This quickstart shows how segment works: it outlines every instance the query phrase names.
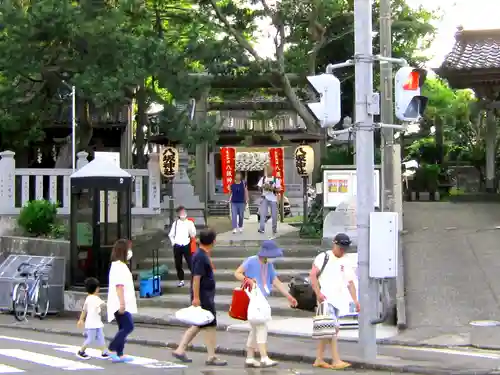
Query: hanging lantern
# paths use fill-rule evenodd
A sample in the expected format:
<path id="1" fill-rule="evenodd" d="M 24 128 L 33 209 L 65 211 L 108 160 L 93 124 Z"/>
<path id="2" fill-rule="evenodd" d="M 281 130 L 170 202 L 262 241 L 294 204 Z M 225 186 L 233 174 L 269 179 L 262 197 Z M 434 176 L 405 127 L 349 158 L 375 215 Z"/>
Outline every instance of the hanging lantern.
<path id="1" fill-rule="evenodd" d="M 312 147 L 308 145 L 301 145 L 296 148 L 294 153 L 295 165 L 298 174 L 303 177 L 310 175 L 313 171 L 314 167 L 314 151 Z"/>
<path id="2" fill-rule="evenodd" d="M 169 178 L 173 178 L 178 171 L 179 163 L 179 155 L 178 151 L 175 147 L 171 146 L 166 146 L 162 148 L 160 163 L 160 168 L 161 174 L 165 177 Z"/>

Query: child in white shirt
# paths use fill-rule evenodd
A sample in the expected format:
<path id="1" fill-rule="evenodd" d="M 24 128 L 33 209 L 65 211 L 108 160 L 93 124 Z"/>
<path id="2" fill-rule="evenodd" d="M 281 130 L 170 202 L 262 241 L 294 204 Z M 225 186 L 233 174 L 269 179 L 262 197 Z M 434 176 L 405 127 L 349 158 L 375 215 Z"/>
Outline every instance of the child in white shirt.
<path id="1" fill-rule="evenodd" d="M 90 356 L 85 353 L 85 351 L 92 343 L 96 343 L 98 348 L 102 351 L 101 358 L 108 358 L 109 356 L 106 349 L 103 328 L 104 325 L 101 318 L 101 306 L 106 303 L 99 297 L 99 281 L 94 278 L 89 278 L 85 280 L 85 287 L 88 294 L 85 301 L 84 306 L 77 324 L 80 328 L 84 326 L 85 328 L 86 339 L 81 349 L 77 352 L 77 356 L 82 359 L 90 359 Z"/>

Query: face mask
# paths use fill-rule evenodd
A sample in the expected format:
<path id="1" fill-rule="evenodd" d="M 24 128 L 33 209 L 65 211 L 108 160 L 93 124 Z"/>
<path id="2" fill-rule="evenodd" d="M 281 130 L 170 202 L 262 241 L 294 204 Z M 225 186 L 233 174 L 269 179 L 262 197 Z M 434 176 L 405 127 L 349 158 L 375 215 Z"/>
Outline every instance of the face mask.
<path id="1" fill-rule="evenodd" d="M 133 256 L 133 252 L 132 249 L 129 249 L 127 253 L 127 259 L 128 261 L 131 260 L 132 256 Z"/>
<path id="2" fill-rule="evenodd" d="M 185 214 L 181 215 L 178 217 L 182 220 L 185 220 L 187 217 L 187 215 Z"/>

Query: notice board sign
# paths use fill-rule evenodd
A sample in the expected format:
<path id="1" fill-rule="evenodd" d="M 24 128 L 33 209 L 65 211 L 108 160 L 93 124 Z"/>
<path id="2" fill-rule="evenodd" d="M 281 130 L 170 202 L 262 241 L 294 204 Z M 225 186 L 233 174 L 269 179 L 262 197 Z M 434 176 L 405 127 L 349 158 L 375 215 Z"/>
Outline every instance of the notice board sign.
<path id="1" fill-rule="evenodd" d="M 352 197 L 357 195 L 357 177 L 355 169 L 331 169 L 323 171 L 323 193 L 324 207 L 331 208 L 336 208 L 343 202 L 347 202 Z M 380 174 L 380 169 L 374 169 L 373 180 L 374 178 L 374 187 L 375 207 L 380 208 L 381 187 Z"/>

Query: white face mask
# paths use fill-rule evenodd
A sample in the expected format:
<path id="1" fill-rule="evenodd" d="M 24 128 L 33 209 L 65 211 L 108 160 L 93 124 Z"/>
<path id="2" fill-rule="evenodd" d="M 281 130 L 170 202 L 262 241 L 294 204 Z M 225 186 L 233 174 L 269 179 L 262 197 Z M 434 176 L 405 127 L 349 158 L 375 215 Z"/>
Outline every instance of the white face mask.
<path id="1" fill-rule="evenodd" d="M 133 253 L 132 249 L 129 249 L 127 253 L 127 259 L 128 261 L 131 260 L 132 256 L 133 258 Z"/>
<path id="2" fill-rule="evenodd" d="M 185 220 L 187 217 L 187 215 L 185 214 L 183 214 L 178 217 L 182 220 Z"/>

